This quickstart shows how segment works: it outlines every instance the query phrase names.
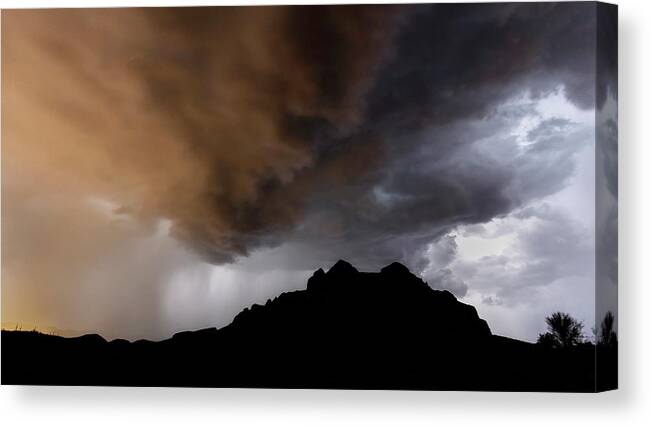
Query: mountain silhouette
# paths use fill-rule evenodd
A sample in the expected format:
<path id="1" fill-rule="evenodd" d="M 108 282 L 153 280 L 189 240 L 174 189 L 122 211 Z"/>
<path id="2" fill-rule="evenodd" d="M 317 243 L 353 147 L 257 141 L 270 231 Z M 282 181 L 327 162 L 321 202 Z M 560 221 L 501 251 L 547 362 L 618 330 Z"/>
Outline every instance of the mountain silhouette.
<path id="1" fill-rule="evenodd" d="M 608 388 L 613 384 L 597 382 L 595 372 L 595 347 L 587 344 L 565 351 L 554 351 L 529 343 L 494 335 L 473 306 L 459 302 L 450 292 L 435 290 L 400 263 L 392 263 L 376 273 L 362 272 L 342 259 L 326 272 L 319 268 L 308 280 L 306 289 L 284 293 L 262 305 L 255 304 L 241 312 L 226 327 L 181 332 L 161 342 L 114 340 L 109 342 L 97 335 L 66 338 L 32 332 L 2 331 L 2 384 L 101 385 L 318 388 L 555 391 L 591 392 Z"/>

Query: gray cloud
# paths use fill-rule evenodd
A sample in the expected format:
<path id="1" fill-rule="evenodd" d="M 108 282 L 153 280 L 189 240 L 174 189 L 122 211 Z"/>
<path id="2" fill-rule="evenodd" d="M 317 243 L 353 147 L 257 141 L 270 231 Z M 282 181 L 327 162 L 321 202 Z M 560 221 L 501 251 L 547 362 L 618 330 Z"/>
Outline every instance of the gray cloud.
<path id="1" fill-rule="evenodd" d="M 506 246 L 501 254 L 490 254 L 477 259 L 457 258 L 450 268 L 456 278 L 466 283 L 473 293 L 471 299 L 481 303 L 477 308 L 489 317 L 503 333 L 518 333 L 522 338 L 534 340 L 545 324 L 540 320 L 553 311 L 562 310 L 570 312 L 591 326 L 594 322 L 595 280 L 594 234 L 586 227 L 558 209 L 544 204 L 530 207 L 507 216 L 502 221 L 511 222 L 513 240 Z M 509 320 L 527 324 L 517 332 L 519 325 L 513 324 L 509 325 Z"/>
<path id="2" fill-rule="evenodd" d="M 465 296 L 468 290 L 468 285 L 454 274 L 450 269 L 444 268 L 437 271 L 426 277 L 430 286 L 437 289 L 447 289 L 458 297 L 462 297 Z"/>
<path id="3" fill-rule="evenodd" d="M 597 131 L 595 160 L 596 168 L 596 174 L 595 178 L 596 192 L 595 208 L 596 214 L 595 221 L 597 270 L 596 291 L 597 295 L 596 306 L 596 314 L 598 319 L 603 318 L 608 310 L 617 316 L 618 268 L 618 173 L 617 155 L 618 151 L 617 126 L 617 108 L 615 100 L 610 96 L 597 111 L 596 120 Z"/>

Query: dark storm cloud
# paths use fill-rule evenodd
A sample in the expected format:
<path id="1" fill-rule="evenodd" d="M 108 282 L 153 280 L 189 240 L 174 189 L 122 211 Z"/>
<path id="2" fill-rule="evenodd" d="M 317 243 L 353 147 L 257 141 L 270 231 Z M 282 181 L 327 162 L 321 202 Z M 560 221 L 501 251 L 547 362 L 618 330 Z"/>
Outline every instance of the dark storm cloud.
<path id="1" fill-rule="evenodd" d="M 596 311 L 597 319 L 603 318 L 608 311 L 613 312 L 617 318 L 618 257 L 618 167 L 617 106 L 611 94 L 604 102 L 603 106 L 597 110 L 596 147 L 596 177 L 595 182 L 596 190 L 595 217 L 596 239 L 597 278 L 596 285 Z M 615 88 L 616 83 L 610 82 Z"/>
<path id="2" fill-rule="evenodd" d="M 427 270 L 445 268 L 446 264 L 440 264 L 424 253 L 425 247 L 459 225 L 485 223 L 531 201 L 553 194 L 564 187 L 575 171 L 575 155 L 593 139 L 589 128 L 565 119 L 555 118 L 543 120 L 523 136 L 526 143 L 520 147 L 511 132 L 513 110 L 522 106 L 500 108 L 488 120 L 461 120 L 457 123 L 436 127 L 410 140 L 411 149 L 385 158 L 383 171 L 377 176 L 369 175 L 367 181 L 358 181 L 342 190 L 320 194 L 319 199 L 307 211 L 307 217 L 299 231 L 299 239 L 315 248 L 308 260 L 318 259 L 325 264 L 335 261 L 337 256 L 349 258 L 362 268 L 373 269 L 395 260 L 404 262 L 427 278 Z M 459 295 L 466 293 L 460 284 L 448 289 Z M 432 278 L 432 282 L 447 283 L 452 281 Z"/>
<path id="3" fill-rule="evenodd" d="M 418 253 L 427 242 L 439 237 L 458 224 L 481 223 L 508 212 L 527 201 L 558 191 L 573 171 L 572 145 L 564 144 L 562 133 L 572 132 L 572 124 L 558 119 L 543 123 L 529 135 L 532 145 L 521 155 L 511 151 L 512 143 L 497 143 L 490 147 L 494 156 L 476 150 L 471 144 L 500 130 L 516 116 L 531 113 L 527 106 L 519 105 L 520 110 L 502 108 L 498 114 L 496 107 L 509 98 L 528 91 L 534 101 L 562 87 L 568 99 L 584 109 L 594 105 L 595 9 L 592 4 L 546 4 L 413 6 L 407 9 L 394 38 L 390 59 L 381 66 L 366 98 L 367 117 L 362 126 L 368 133 L 382 135 L 382 169 L 371 168 L 362 178 L 308 198 L 307 219 L 299 232 L 302 241 L 309 240 L 324 262 L 346 256 L 363 266 L 374 268 L 397 258 L 420 270 Z M 473 120 L 486 121 L 473 128 Z"/>
<path id="4" fill-rule="evenodd" d="M 234 254 L 246 254 L 250 248 L 275 243 L 274 234 L 287 229 L 300 220 L 303 200 L 317 186 L 338 178 L 329 171 L 347 162 L 346 157 L 366 156 L 371 166 L 376 149 L 372 135 L 357 133 L 365 115 L 364 96 L 373 81 L 374 71 L 386 57 L 395 21 L 401 13 L 391 7 L 369 8 L 353 6 L 338 8 L 322 7 L 260 8 L 158 9 L 145 14 L 160 36 L 153 52 L 145 54 L 137 66 L 137 72 L 147 84 L 152 106 L 165 116 L 166 125 L 179 132 L 179 137 L 210 162 L 206 186 L 199 195 L 210 211 L 203 218 L 185 217 L 174 202 L 168 215 L 175 220 L 174 233 L 209 255 L 215 261 L 230 260 Z M 346 173 L 352 180 L 367 167 L 358 167 Z"/>
<path id="5" fill-rule="evenodd" d="M 618 38 L 617 33 L 618 29 L 617 20 L 618 18 L 616 6 L 609 4 L 597 4 L 597 17 L 598 21 L 596 38 L 597 42 L 596 50 L 597 50 L 596 66 L 597 74 L 597 82 L 596 105 L 601 110 L 609 95 L 616 100 L 618 96 Z"/>
<path id="6" fill-rule="evenodd" d="M 530 187 L 514 193 L 512 173 L 500 161 L 487 159 L 467 147 L 475 130 L 464 128 L 470 120 L 491 117 L 497 104 L 526 90 L 535 98 L 563 86 L 570 100 L 585 108 L 593 105 L 595 7 L 585 3 L 524 4 L 133 9 L 45 11 L 13 11 L 4 15 L 4 71 L 8 71 L 9 133 L 5 183 L 31 163 L 44 165 L 35 174 L 41 178 L 68 169 L 53 186 L 110 199 L 140 221 L 163 217 L 172 220 L 172 234 L 214 263 L 227 262 L 258 247 L 278 244 L 293 237 L 335 258 L 350 254 L 371 264 L 405 257 L 458 223 L 478 223 L 507 212 L 534 193 Z M 55 117 L 52 124 L 34 130 L 28 122 L 47 116 Z M 35 163 L 45 142 L 55 154 Z"/>
<path id="7" fill-rule="evenodd" d="M 413 128 L 448 122 L 460 118 L 481 117 L 500 100 L 524 90 L 530 90 L 533 95 L 539 95 L 554 89 L 562 84 L 571 100 L 583 107 L 592 107 L 594 99 L 595 6 L 583 3 L 532 3 L 526 4 L 472 4 L 424 6 L 414 9 L 409 20 L 405 20 L 396 42 L 396 60 L 382 70 L 380 83 L 371 95 L 371 115 L 392 129 Z"/>
<path id="8" fill-rule="evenodd" d="M 618 66 L 617 8 L 613 5 L 600 4 L 597 9 L 598 15 L 597 40 L 597 59 L 596 63 L 597 75 L 596 144 L 595 166 L 596 170 L 595 182 L 596 190 L 595 217 L 597 274 L 596 285 L 596 319 L 597 324 L 609 311 L 614 313 L 617 322 L 618 308 L 617 304 L 618 280 L 618 119 L 617 101 L 618 97 Z"/>
<path id="9" fill-rule="evenodd" d="M 360 130 L 365 114 L 365 95 L 374 78 L 374 71 L 387 57 L 395 21 L 401 16 L 400 10 L 389 7 L 301 7 L 114 9 L 8 11 L 3 17 L 5 31 L 4 68 L 7 79 L 8 164 L 8 183 L 25 169 L 34 176 L 59 177 L 63 182 L 42 182 L 67 191 L 107 198 L 138 218 L 151 222 L 162 216 L 173 221 L 172 233 L 215 263 L 229 261 L 253 247 L 275 243 L 274 235 L 300 221 L 303 201 L 318 185 L 334 185 L 341 179 L 353 179 L 374 163 L 379 147 L 376 136 Z M 350 160 L 364 156 L 365 163 L 349 167 Z M 54 155 L 44 156 L 42 146 L 50 146 Z M 38 129 L 29 125 L 35 118 L 40 120 Z"/>

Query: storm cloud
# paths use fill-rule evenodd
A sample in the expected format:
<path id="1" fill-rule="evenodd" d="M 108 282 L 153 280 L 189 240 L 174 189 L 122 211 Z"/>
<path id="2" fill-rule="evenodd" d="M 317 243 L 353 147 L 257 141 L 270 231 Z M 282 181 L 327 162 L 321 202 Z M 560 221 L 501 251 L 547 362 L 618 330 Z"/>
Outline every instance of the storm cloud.
<path id="1" fill-rule="evenodd" d="M 371 136 L 355 134 L 364 113 L 363 96 L 390 38 L 393 15 L 388 9 L 326 8 L 193 8 L 171 9 L 12 11 L 5 14 L 5 56 L 8 178 L 10 185 L 16 170 L 39 159 L 40 171 L 48 181 L 61 170 L 57 184 L 107 198 L 135 216 L 146 220 L 164 217 L 173 221 L 173 233 L 215 262 L 227 261 L 262 242 L 264 237 L 297 222 L 300 215 L 300 201 L 316 180 L 325 185 L 332 174 L 329 169 L 345 163 L 347 154 L 375 156 Z M 351 147 L 345 151 L 334 152 L 341 143 Z M 327 140 L 318 136 L 320 131 L 331 135 Z"/>

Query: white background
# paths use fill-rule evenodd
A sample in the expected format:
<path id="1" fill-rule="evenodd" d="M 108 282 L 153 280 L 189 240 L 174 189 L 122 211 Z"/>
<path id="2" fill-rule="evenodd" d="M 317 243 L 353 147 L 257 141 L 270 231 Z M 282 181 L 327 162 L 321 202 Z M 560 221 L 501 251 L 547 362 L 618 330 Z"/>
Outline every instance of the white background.
<path id="1" fill-rule="evenodd" d="M 0 387 L 0 424 L 71 425 L 89 425 L 150 424 L 154 425 L 199 424 L 311 424 L 326 425 L 371 423 L 380 425 L 441 423 L 445 424 L 532 425 L 568 424 L 613 425 L 651 424 L 651 320 L 651 257 L 649 253 L 651 206 L 651 154 L 649 124 L 651 120 L 650 102 L 651 2 L 644 0 L 621 0 L 619 9 L 620 83 L 619 89 L 620 167 L 620 256 L 620 306 L 619 310 L 620 352 L 620 390 L 601 394 L 552 394 L 440 392 L 216 389 L 134 388 Z M 273 1 L 244 2 L 119 0 L 107 1 L 0 1 L 1 7 L 57 7 L 207 4 L 278 3 Z M 43 354 L 43 361 L 47 363 L 47 354 Z"/>

